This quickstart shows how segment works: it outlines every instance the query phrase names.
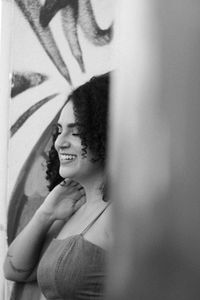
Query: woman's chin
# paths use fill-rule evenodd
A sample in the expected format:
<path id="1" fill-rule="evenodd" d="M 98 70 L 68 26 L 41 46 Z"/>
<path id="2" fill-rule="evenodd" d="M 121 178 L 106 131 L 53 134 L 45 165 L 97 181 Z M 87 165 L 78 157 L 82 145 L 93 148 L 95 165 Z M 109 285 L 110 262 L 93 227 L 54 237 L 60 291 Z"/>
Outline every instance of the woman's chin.
<path id="1" fill-rule="evenodd" d="M 74 174 L 71 172 L 67 172 L 63 170 L 60 170 L 59 173 L 62 178 L 69 178 L 74 179 Z"/>

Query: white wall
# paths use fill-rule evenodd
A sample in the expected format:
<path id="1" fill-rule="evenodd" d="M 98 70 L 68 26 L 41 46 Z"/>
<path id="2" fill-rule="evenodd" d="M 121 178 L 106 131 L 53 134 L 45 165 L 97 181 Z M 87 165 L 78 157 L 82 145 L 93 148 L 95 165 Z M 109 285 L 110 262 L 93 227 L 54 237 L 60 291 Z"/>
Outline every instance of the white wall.
<path id="1" fill-rule="evenodd" d="M 0 206 L 0 299 L 7 299 L 7 290 L 5 281 L 3 275 L 2 265 L 7 245 L 6 240 L 6 202 L 7 194 L 6 190 L 7 182 L 7 163 L 8 141 L 8 119 L 9 79 L 9 68 L 10 70 L 9 58 L 10 26 L 12 9 L 11 8 L 11 1 L 1 1 L 0 4 L 0 67 L 1 65 L 0 72 L 0 145 L 1 143 L 0 150 Z"/>

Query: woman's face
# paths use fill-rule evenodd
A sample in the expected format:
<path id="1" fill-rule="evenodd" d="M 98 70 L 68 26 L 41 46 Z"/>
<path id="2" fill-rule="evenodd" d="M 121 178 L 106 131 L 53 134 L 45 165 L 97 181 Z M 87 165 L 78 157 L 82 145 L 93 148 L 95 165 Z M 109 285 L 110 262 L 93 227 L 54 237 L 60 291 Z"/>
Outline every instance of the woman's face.
<path id="1" fill-rule="evenodd" d="M 96 163 L 91 162 L 92 157 L 92 153 L 87 148 L 87 156 L 85 157 L 82 156 L 82 148 L 81 141 L 80 137 L 79 137 L 74 114 L 72 101 L 69 101 L 64 107 L 60 115 L 58 122 L 58 136 L 55 142 L 55 147 L 58 153 L 60 164 L 59 172 L 61 177 L 66 178 L 72 178 L 76 180 L 86 179 L 88 177 L 92 176 L 96 173 L 101 169 L 100 163 L 96 162 Z"/>

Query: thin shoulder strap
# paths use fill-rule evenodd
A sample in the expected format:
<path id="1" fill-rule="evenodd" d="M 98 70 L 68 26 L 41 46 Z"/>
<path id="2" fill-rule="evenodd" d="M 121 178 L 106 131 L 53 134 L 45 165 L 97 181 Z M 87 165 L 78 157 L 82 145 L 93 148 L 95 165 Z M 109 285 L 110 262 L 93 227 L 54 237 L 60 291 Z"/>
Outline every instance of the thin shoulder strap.
<path id="1" fill-rule="evenodd" d="M 93 225 L 103 213 L 107 208 L 110 204 L 110 201 L 99 214 L 93 219 L 81 233 L 81 235 L 84 235 Z"/>

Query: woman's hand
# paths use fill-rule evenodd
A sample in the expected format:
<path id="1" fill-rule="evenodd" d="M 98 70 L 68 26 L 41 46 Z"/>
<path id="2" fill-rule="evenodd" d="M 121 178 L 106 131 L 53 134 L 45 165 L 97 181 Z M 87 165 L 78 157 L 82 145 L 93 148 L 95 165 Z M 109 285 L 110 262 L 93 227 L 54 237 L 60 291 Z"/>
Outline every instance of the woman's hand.
<path id="1" fill-rule="evenodd" d="M 40 213 L 41 212 L 51 219 L 55 221 L 56 220 L 66 220 L 83 205 L 86 201 L 86 197 L 84 189 L 80 184 L 76 182 L 71 179 L 65 179 L 50 192 L 39 209 Z"/>

